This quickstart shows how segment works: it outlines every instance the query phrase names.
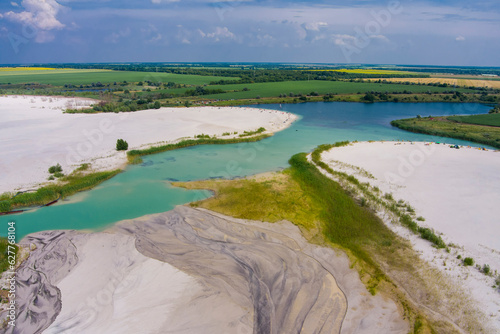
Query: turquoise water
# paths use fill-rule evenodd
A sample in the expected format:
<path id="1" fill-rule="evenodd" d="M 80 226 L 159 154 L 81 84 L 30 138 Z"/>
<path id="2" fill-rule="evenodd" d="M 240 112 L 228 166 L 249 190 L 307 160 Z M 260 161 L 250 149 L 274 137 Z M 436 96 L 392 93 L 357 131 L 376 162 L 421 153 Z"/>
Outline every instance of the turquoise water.
<path id="1" fill-rule="evenodd" d="M 205 198 L 211 195 L 209 191 L 190 191 L 172 187 L 168 181 L 185 181 L 221 177 L 230 178 L 286 168 L 288 159 L 297 152 L 309 152 L 319 144 L 341 141 L 391 140 L 436 141 L 459 144 L 471 144 L 463 141 L 410 133 L 389 126 L 391 120 L 417 116 L 486 113 L 491 107 L 475 104 L 447 104 L 443 103 L 419 104 L 378 103 L 372 104 L 328 102 L 285 105 L 280 110 L 291 112 L 301 116 L 291 127 L 261 142 L 226 145 L 207 145 L 182 149 L 145 157 L 142 165 L 130 166 L 121 174 L 90 191 L 82 193 L 52 206 L 21 214 L 0 217 L 0 226 L 6 226 L 7 221 L 15 221 L 18 240 L 27 234 L 41 230 L 64 229 L 102 229 L 111 224 L 118 221 L 171 210 L 177 205 Z M 279 105 L 261 105 L 256 108 L 280 109 Z M 0 234 L 5 236 L 8 228 L 2 228 Z"/>

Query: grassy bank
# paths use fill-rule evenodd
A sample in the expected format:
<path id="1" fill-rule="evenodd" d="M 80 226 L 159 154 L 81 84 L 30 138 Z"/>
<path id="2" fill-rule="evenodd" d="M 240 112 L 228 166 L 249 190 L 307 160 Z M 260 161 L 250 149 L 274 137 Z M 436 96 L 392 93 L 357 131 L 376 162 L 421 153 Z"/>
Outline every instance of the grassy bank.
<path id="1" fill-rule="evenodd" d="M 131 150 L 127 152 L 128 159 L 129 163 L 137 164 L 142 162 L 141 156 L 155 154 L 168 151 L 187 147 L 200 145 L 219 144 L 232 144 L 246 142 L 255 142 L 269 137 L 272 135 L 266 134 L 252 137 L 231 138 L 227 139 L 212 138 L 190 139 L 183 140 L 177 143 L 158 146 L 151 147 L 146 149 L 138 150 Z M 259 129 L 254 133 L 259 133 L 264 132 Z"/>
<path id="2" fill-rule="evenodd" d="M 0 274 L 7 270 L 8 269 L 10 265 L 8 260 L 8 248 L 9 244 L 7 238 L 1 237 L 0 240 Z M 17 253 L 19 249 L 20 248 L 16 245 L 12 245 L 14 248 L 15 255 L 14 258 L 17 259 Z"/>
<path id="3" fill-rule="evenodd" d="M 315 164 L 333 176 L 341 178 L 350 183 L 359 190 L 361 194 L 378 205 L 382 205 L 387 210 L 394 214 L 399 221 L 400 224 L 408 228 L 414 233 L 419 235 L 422 239 L 430 241 L 436 248 L 446 248 L 446 245 L 440 236 L 436 235 L 434 231 L 428 228 L 420 227 L 414 218 L 414 211 L 409 205 L 402 203 L 398 203 L 390 194 L 386 194 L 383 198 L 374 194 L 374 192 L 368 184 L 363 184 L 353 176 L 345 173 L 333 170 L 330 166 L 321 160 L 321 154 L 335 147 L 340 147 L 348 145 L 350 143 L 346 141 L 333 144 L 326 144 L 318 146 L 311 154 L 312 160 Z"/>
<path id="4" fill-rule="evenodd" d="M 59 198 L 64 198 L 81 191 L 88 190 L 107 180 L 121 172 L 121 170 L 113 170 L 115 171 L 100 172 L 88 174 L 83 174 L 82 172 L 76 171 L 70 175 L 62 178 L 59 184 L 50 185 L 40 188 L 35 192 L 29 192 L 20 194 L 14 197 L 7 195 L 2 195 L 3 201 L 0 202 L 0 212 L 7 212 L 17 208 L 33 206 L 46 204 Z"/>
<path id="5" fill-rule="evenodd" d="M 424 118 L 412 118 L 392 121 L 391 125 L 407 131 L 432 135 L 452 138 L 470 141 L 498 148 L 500 148 L 500 127 L 495 127 L 461 123 L 450 120 L 446 117 L 426 117 Z"/>

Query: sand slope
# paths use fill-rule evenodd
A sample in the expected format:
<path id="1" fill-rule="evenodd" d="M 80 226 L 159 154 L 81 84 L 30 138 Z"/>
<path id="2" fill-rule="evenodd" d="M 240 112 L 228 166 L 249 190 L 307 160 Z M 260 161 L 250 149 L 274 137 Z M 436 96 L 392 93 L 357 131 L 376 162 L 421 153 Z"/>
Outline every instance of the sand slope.
<path id="1" fill-rule="evenodd" d="M 122 167 L 126 161 L 126 154 L 115 150 L 116 140 L 120 138 L 125 139 L 129 144 L 129 150 L 162 142 L 171 141 L 200 134 L 216 135 L 220 136 L 225 132 L 233 132 L 253 131 L 263 126 L 269 133 L 279 131 L 287 127 L 296 119 L 295 115 L 278 111 L 250 108 L 220 107 L 166 108 L 125 113 L 75 114 L 64 114 L 62 110 L 69 106 L 80 105 L 87 105 L 96 101 L 64 98 L 27 96 L 0 96 L 0 152 L 2 156 L 0 163 L 0 193 L 14 190 L 35 188 L 49 177 L 48 168 L 58 162 L 62 165 L 64 173 L 68 173 L 84 162 L 91 162 L 93 167 L 99 170 L 109 170 Z"/>
<path id="2" fill-rule="evenodd" d="M 408 327 L 394 303 L 379 296 L 371 296 L 361 282 L 355 271 L 351 270 L 346 256 L 330 249 L 308 244 L 295 226 L 287 222 L 272 224 L 234 219 L 208 211 L 180 206 L 172 211 L 119 223 L 107 231 L 99 233 L 65 232 L 41 232 L 25 237 L 21 243 L 50 244 L 52 254 L 62 254 L 41 268 L 49 279 L 31 283 L 33 287 L 19 298 L 21 304 L 26 305 L 41 291 L 56 289 L 34 315 L 30 322 L 19 322 L 15 331 L 37 333 L 59 333 L 302 333 L 407 333 Z M 46 251 L 39 245 L 23 266 L 24 270 L 45 261 Z"/>

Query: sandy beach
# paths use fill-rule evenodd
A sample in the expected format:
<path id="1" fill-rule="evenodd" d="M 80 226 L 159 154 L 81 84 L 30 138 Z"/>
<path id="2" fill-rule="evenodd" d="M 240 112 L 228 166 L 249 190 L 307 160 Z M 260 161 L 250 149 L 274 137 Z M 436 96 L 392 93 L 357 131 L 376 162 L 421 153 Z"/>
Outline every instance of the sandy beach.
<path id="1" fill-rule="evenodd" d="M 496 329 L 500 332 L 500 294 L 493 288 L 494 278 L 483 274 L 475 265 L 489 265 L 492 273 L 500 272 L 500 226 L 497 221 L 500 214 L 500 175 L 497 170 L 500 165 L 500 152 L 475 148 L 463 147 L 456 149 L 443 144 L 399 142 L 362 142 L 343 147 L 335 148 L 322 154 L 322 159 L 334 169 L 354 175 L 362 182 L 367 182 L 381 190 L 382 194 L 391 193 L 395 200 L 404 200 L 414 208 L 417 216 L 422 216 L 426 220 L 418 222 L 420 226 L 432 228 L 439 234 L 450 247 L 450 253 L 433 248 L 430 243 L 412 234 L 408 229 L 389 223 L 390 228 L 412 242 L 414 249 L 420 253 L 422 258 L 446 275 L 455 284 L 471 292 L 472 297 L 477 301 L 477 305 L 488 318 Z M 456 258 L 459 254 L 462 258 L 471 257 L 475 260 L 474 266 L 466 267 L 462 265 L 462 260 Z"/>
<path id="2" fill-rule="evenodd" d="M 18 320 L 15 333 L 216 333 L 358 333 L 365 334 L 408 333 L 409 327 L 402 315 L 402 310 L 391 300 L 379 295 L 370 295 L 344 253 L 307 243 L 298 228 L 289 222 L 269 223 L 236 219 L 205 210 L 180 206 L 171 211 L 117 223 L 107 231 L 96 233 L 69 231 L 43 231 L 24 237 L 20 244 L 34 250 L 18 270 Z M 8 333 L 14 333 L 10 326 Z"/>
<path id="3" fill-rule="evenodd" d="M 126 154 L 115 150 L 116 140 L 120 138 L 129 142 L 129 149 L 140 148 L 167 142 L 173 142 L 182 138 L 203 134 L 222 136 L 226 132 L 230 132 L 235 137 L 234 132 L 254 131 L 261 127 L 265 128 L 267 133 L 277 132 L 289 126 L 297 118 L 293 114 L 276 111 L 253 108 L 220 107 L 165 108 L 126 113 L 76 114 L 63 114 L 65 108 L 82 108 L 96 102 L 92 100 L 56 97 L 16 96 L 0 96 L 0 138 L 2 158 L 0 162 L 0 192 L 15 191 L 36 188 L 49 177 L 48 168 L 58 163 L 63 167 L 63 171 L 66 175 L 83 163 L 91 163 L 94 170 L 110 170 L 123 167 L 126 162 Z"/>

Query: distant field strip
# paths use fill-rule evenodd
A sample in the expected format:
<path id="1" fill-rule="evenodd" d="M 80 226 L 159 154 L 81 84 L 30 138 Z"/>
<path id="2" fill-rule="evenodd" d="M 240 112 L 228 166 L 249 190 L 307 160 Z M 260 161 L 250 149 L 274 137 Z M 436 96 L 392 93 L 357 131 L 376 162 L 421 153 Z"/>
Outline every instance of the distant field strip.
<path id="1" fill-rule="evenodd" d="M 381 80 L 385 80 L 391 82 L 398 83 L 409 82 L 422 84 L 437 83 L 446 83 L 451 86 L 466 87 L 471 87 L 469 86 L 478 87 L 484 87 L 500 89 L 500 81 L 491 80 L 471 79 L 464 79 L 442 78 L 379 78 Z M 368 81 L 375 81 L 379 79 L 365 79 Z"/>
<path id="2" fill-rule="evenodd" d="M 123 71 L 99 70 L 77 69 L 58 69 L 54 70 L 46 70 L 42 71 L 38 70 L 28 71 L 0 71 L 0 84 L 5 84 L 9 83 L 13 84 L 30 83 L 49 84 L 57 86 L 61 86 L 66 84 L 81 85 L 85 85 L 98 82 L 105 83 L 109 83 L 126 81 L 131 82 L 145 81 L 160 82 L 172 82 L 191 85 L 201 85 L 208 84 L 213 81 L 226 80 L 238 80 L 238 78 L 230 77 L 209 76 L 189 75 L 167 73 L 149 72 Z"/>
<path id="3" fill-rule="evenodd" d="M 346 73 L 365 74 L 375 74 L 375 75 L 379 74 L 383 75 L 384 74 L 392 75 L 393 74 L 402 74 L 409 75 L 407 74 L 419 75 L 419 73 L 413 72 L 403 71 L 389 70 L 367 69 L 331 69 L 329 70 L 315 70 L 318 71 L 327 71 L 342 72 Z"/>
<path id="4" fill-rule="evenodd" d="M 219 94 L 205 95 L 204 97 L 215 99 L 252 99 L 258 97 L 275 97 L 281 94 L 309 94 L 314 91 L 320 94 L 326 94 L 330 93 L 341 94 L 350 94 L 365 93 L 370 91 L 391 92 L 397 92 L 410 91 L 414 93 L 424 93 L 428 91 L 437 92 L 443 92 L 448 90 L 448 88 L 419 86 L 410 86 L 396 83 L 392 84 L 381 84 L 365 82 L 366 83 L 339 81 L 330 81 L 312 80 L 310 81 L 293 81 L 264 83 L 242 84 L 218 85 L 210 86 L 210 89 L 221 89 L 228 92 Z M 167 92 L 181 94 L 187 89 L 172 89 Z M 460 90 L 464 92 L 468 90 L 464 89 Z M 244 92 L 244 88 L 249 89 Z"/>
<path id="5" fill-rule="evenodd" d="M 33 67 L 0 67 L 0 72 L 5 72 L 24 71 L 37 71 L 56 70 L 53 68 Z"/>

